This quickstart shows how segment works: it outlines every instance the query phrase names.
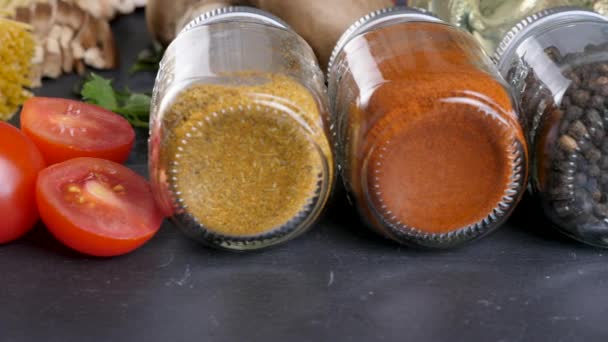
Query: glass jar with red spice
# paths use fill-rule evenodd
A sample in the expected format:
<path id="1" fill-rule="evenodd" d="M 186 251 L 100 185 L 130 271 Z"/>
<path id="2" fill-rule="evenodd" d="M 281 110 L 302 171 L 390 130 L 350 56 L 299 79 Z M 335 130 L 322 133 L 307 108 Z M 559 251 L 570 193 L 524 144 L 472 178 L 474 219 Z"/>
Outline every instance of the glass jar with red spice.
<path id="1" fill-rule="evenodd" d="M 371 13 L 361 19 L 345 32 L 335 48 L 329 67 L 329 91 L 332 125 L 337 143 L 337 156 L 345 184 L 352 195 L 363 218 L 378 232 L 401 243 L 431 248 L 451 247 L 479 237 L 495 229 L 509 216 L 524 191 L 527 174 L 527 150 L 525 138 L 510 94 L 505 83 L 481 48 L 469 34 L 438 19 L 430 14 L 409 8 L 397 7 Z"/>
<path id="2" fill-rule="evenodd" d="M 513 88 L 525 123 L 531 159 L 531 187 L 545 214 L 554 226 L 569 236 L 595 246 L 608 247 L 608 18 L 592 11 L 570 7 L 560 7 L 539 12 L 525 19 L 512 29 L 498 47 L 494 57 L 500 71 Z"/>

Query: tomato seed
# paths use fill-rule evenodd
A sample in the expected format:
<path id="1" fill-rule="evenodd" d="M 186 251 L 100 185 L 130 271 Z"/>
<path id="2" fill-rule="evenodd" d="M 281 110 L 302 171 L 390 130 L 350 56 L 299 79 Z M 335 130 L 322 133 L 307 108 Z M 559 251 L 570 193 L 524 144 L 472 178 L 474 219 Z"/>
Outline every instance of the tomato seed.
<path id="1" fill-rule="evenodd" d="M 67 191 L 71 193 L 80 193 L 81 191 L 80 187 L 74 184 L 72 184 L 67 187 Z"/>
<path id="2" fill-rule="evenodd" d="M 113 187 L 113 191 L 116 192 L 122 192 L 126 190 L 126 189 L 120 184 Z"/>

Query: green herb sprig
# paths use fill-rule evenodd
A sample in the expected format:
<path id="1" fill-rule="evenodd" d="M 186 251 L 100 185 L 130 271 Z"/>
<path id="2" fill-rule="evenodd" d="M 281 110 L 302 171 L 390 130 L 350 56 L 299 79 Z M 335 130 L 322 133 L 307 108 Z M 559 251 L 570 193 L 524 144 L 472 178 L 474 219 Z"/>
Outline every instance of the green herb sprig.
<path id="1" fill-rule="evenodd" d="M 123 116 L 135 127 L 145 128 L 149 128 L 149 117 L 151 98 L 149 95 L 142 93 L 135 93 L 128 90 L 120 91 L 116 90 L 112 85 L 112 81 L 104 78 L 92 72 L 85 81 L 81 89 L 80 94 L 86 102 L 97 105 Z"/>
<path id="2" fill-rule="evenodd" d="M 143 71 L 157 72 L 159 68 L 159 64 L 165 52 L 165 48 L 159 43 L 155 42 L 149 47 L 143 50 L 138 54 L 137 59 L 130 69 L 129 73 L 132 74 Z"/>

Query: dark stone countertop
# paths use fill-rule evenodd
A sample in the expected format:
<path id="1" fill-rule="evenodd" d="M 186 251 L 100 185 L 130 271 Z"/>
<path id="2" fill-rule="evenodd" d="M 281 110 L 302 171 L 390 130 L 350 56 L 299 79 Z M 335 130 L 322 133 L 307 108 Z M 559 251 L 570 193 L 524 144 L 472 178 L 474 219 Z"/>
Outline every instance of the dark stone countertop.
<path id="1" fill-rule="evenodd" d="M 151 242 L 132 254 L 108 260 L 81 256 L 60 245 L 40 226 L 18 242 L 0 247 L 0 341 L 377 341 L 605 341 L 608 337 L 608 252 L 581 245 L 553 231 L 527 198 L 507 224 L 491 236 L 459 249 L 436 253 L 412 250 L 384 240 L 365 229 L 339 190 L 321 222 L 311 232 L 288 244 L 262 252 L 235 254 L 208 249 L 182 236 L 169 222 Z M 118 19 L 113 26 L 122 54 L 122 71 L 101 74 L 114 77 L 117 83 L 141 90 L 150 89 L 155 75 L 143 73 L 129 78 L 126 72 L 138 52 L 150 43 L 142 11 L 134 15 Z M 68 97 L 78 76 L 68 76 L 48 83 L 37 94 Z M 129 165 L 143 174 L 146 170 L 146 131 L 141 131 Z"/>

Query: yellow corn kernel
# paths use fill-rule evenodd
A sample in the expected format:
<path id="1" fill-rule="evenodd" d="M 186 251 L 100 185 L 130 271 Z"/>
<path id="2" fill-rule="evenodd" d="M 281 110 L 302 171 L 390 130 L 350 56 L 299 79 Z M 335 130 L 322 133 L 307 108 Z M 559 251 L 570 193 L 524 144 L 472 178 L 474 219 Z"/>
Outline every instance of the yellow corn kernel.
<path id="1" fill-rule="evenodd" d="M 30 85 L 31 61 L 34 55 L 35 41 L 29 25 L 28 25 L 4 18 L 0 18 L 0 120 L 7 120 L 11 118 L 18 108 L 31 94 L 27 89 Z"/>

